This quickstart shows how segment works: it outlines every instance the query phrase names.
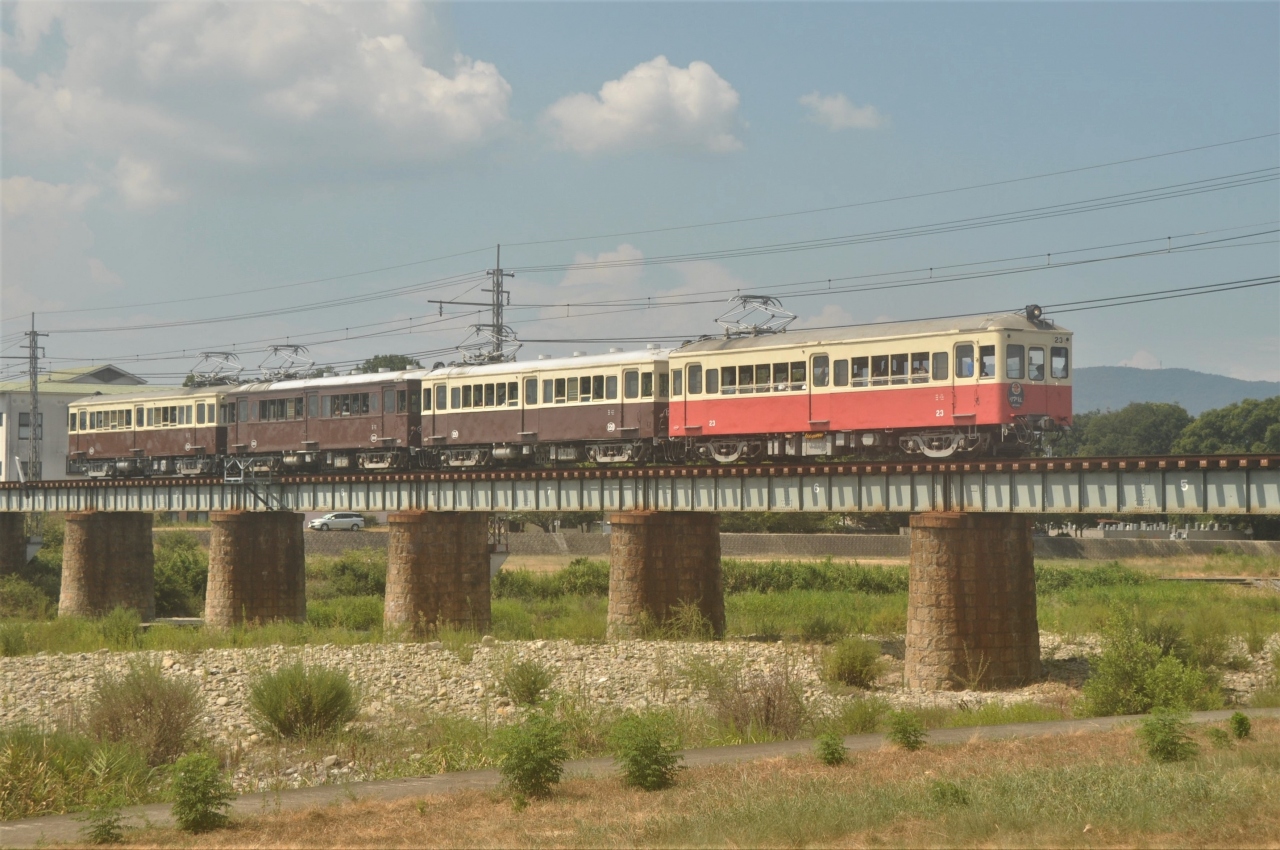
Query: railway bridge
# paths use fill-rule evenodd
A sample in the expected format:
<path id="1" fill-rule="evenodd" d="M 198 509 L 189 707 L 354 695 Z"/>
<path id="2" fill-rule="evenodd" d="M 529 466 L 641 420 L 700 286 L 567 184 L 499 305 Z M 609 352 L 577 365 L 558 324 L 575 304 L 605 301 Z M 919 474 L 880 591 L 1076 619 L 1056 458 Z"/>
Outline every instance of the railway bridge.
<path id="1" fill-rule="evenodd" d="M 217 628 L 241 622 L 306 618 L 302 511 L 389 511 L 389 555 L 385 624 L 421 630 L 443 623 L 490 627 L 490 515 L 516 511 L 603 511 L 612 514 L 609 633 L 620 638 L 633 634 L 646 622 L 661 622 L 681 604 L 695 604 L 719 635 L 725 623 L 717 513 L 731 511 L 906 512 L 913 514 L 906 665 L 907 685 L 937 690 L 979 677 L 984 687 L 1013 686 L 1033 679 L 1041 673 L 1031 534 L 1036 514 L 1280 515 L 1280 456 L 1218 455 L 1207 456 L 999 459 L 934 462 L 895 461 L 712 466 L 456 471 L 291 476 L 231 482 L 219 478 L 79 480 L 0 484 L 0 575 L 25 559 L 24 512 L 67 512 L 60 615 L 95 615 L 118 605 L 134 607 L 147 619 L 154 617 L 152 511 L 209 511 L 212 528 L 205 624 Z"/>

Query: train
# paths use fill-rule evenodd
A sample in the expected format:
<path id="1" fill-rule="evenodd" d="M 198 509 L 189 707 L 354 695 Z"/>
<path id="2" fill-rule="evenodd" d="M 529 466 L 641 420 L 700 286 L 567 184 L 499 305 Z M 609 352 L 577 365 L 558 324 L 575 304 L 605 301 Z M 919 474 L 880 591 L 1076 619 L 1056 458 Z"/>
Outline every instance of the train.
<path id="1" fill-rule="evenodd" d="M 806 330 L 710 337 L 671 347 L 482 364 L 435 364 L 432 368 L 199 387 L 80 399 L 70 405 L 68 474 L 98 478 L 491 468 L 592 464 L 719 463 L 896 455 L 929 458 L 1025 454 L 1050 435 L 1071 427 L 1072 333 L 1044 318 L 1033 304 L 1024 311 L 860 326 L 836 330 Z"/>

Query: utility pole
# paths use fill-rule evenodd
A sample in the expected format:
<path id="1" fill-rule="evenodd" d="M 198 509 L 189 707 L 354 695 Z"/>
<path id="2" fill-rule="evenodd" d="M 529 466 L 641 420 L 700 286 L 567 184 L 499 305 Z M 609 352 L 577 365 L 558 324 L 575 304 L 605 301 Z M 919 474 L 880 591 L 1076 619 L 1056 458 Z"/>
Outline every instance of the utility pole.
<path id="1" fill-rule="evenodd" d="M 31 315 L 31 330 L 26 334 L 28 341 L 26 347 L 28 354 L 30 409 L 30 427 L 28 445 L 28 469 L 26 479 L 30 481 L 41 480 L 41 445 L 42 431 L 40 421 L 38 380 L 39 376 L 39 360 L 43 350 L 39 343 L 39 338 L 49 334 L 36 332 L 34 311 Z"/>
<path id="2" fill-rule="evenodd" d="M 491 277 L 493 288 L 481 291 L 492 293 L 491 321 L 493 360 L 498 361 L 503 360 L 503 350 L 505 331 L 503 311 L 505 301 L 509 296 L 504 289 L 504 277 L 514 277 L 514 273 L 507 273 L 501 268 L 500 245 L 497 245 L 495 267 L 487 272 Z"/>

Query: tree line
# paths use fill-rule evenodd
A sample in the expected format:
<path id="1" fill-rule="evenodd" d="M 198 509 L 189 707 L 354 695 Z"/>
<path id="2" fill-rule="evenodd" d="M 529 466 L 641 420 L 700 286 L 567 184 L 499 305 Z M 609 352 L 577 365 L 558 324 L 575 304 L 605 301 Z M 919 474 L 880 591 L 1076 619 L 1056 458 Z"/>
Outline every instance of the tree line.
<path id="1" fill-rule="evenodd" d="M 1075 415 L 1073 429 L 1064 433 L 1052 447 L 1054 455 L 1097 456 L 1191 454 L 1209 454 L 1280 453 L 1280 396 L 1262 400 L 1249 399 L 1220 408 L 1206 411 L 1194 418 L 1178 403 L 1135 402 L 1118 411 L 1094 411 Z"/>

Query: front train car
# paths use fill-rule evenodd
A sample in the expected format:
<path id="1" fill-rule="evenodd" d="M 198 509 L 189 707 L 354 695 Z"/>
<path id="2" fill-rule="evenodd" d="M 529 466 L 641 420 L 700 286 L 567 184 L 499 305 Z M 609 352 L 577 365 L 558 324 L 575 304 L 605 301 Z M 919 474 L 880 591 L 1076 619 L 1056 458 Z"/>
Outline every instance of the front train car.
<path id="1" fill-rule="evenodd" d="M 706 339 L 670 353 L 672 391 L 670 433 L 696 455 L 722 462 L 780 456 L 835 456 L 893 451 L 939 459 L 959 454 L 1024 454 L 1046 435 L 1071 425 L 1071 332 L 1044 319 L 1033 304 L 1026 312 L 871 325 L 832 331 L 804 331 L 746 337 Z"/>

